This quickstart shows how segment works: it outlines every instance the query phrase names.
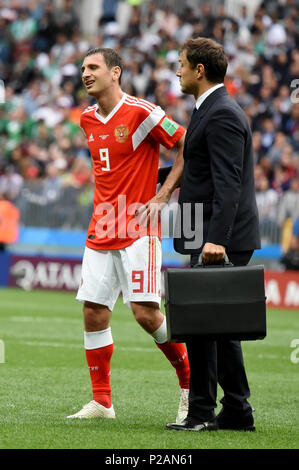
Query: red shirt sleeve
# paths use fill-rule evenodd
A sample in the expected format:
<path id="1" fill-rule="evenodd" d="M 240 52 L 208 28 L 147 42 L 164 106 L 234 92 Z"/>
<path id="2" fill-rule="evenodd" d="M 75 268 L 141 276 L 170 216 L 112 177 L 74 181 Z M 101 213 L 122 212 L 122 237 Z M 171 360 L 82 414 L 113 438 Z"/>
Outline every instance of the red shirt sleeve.
<path id="1" fill-rule="evenodd" d="M 176 143 L 185 133 L 185 129 L 179 124 L 173 120 L 167 115 L 164 115 L 157 125 L 151 130 L 150 135 L 158 142 L 167 148 L 172 148 Z"/>

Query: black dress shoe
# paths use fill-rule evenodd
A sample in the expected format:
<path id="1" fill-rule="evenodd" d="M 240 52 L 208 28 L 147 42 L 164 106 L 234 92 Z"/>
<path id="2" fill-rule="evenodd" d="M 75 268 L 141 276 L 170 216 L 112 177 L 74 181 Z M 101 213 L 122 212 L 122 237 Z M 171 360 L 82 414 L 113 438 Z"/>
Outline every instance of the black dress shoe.
<path id="1" fill-rule="evenodd" d="M 229 413 L 222 409 L 218 415 L 217 414 L 216 420 L 218 425 L 218 429 L 226 430 L 247 431 L 255 431 L 256 429 L 254 425 L 254 419 L 252 413 L 248 415 L 244 415 Z"/>
<path id="2" fill-rule="evenodd" d="M 174 423 L 170 423 L 166 425 L 166 429 L 171 430 L 195 431 L 208 431 L 217 430 L 218 428 L 217 422 L 216 419 L 210 420 L 212 421 L 200 422 L 194 418 L 188 417 L 180 424 Z"/>

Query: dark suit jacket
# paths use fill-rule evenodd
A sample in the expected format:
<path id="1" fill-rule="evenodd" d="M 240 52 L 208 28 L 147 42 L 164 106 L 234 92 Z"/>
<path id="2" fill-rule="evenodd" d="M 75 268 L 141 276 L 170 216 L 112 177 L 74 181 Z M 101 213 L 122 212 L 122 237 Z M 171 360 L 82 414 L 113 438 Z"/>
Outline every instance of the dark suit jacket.
<path id="1" fill-rule="evenodd" d="M 221 87 L 209 95 L 192 117 L 186 136 L 184 151 L 184 167 L 179 198 L 182 214 L 186 209 L 182 203 L 190 203 L 191 211 L 191 231 L 201 229 L 195 226 L 195 202 L 203 202 L 203 237 L 201 247 L 193 248 L 186 248 L 185 242 L 190 240 L 190 233 L 186 236 L 182 233 L 180 238 L 175 238 L 174 243 L 175 250 L 184 254 L 200 252 L 205 242 L 224 245 L 228 253 L 232 251 L 245 251 L 260 248 L 259 224 L 254 185 L 254 168 L 251 130 L 246 116 L 237 103 L 229 97 L 225 87 Z M 181 216 L 181 232 L 184 232 L 183 227 L 183 216 Z"/>

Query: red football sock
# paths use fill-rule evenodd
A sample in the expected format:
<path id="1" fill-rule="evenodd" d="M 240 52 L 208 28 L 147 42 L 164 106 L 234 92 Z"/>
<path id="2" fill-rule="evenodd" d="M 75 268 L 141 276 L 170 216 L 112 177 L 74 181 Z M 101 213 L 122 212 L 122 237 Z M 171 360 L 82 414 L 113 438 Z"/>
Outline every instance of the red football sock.
<path id="1" fill-rule="evenodd" d="M 179 380 L 180 387 L 185 389 L 189 389 L 190 370 L 189 366 L 189 362 L 187 352 L 184 343 L 172 343 L 166 342 L 162 344 L 156 343 L 158 347 L 164 354 L 169 361 L 176 370 L 177 375 Z"/>
<path id="2" fill-rule="evenodd" d="M 110 409 L 111 405 L 111 398 L 110 375 L 110 366 L 111 358 L 113 351 L 113 344 L 96 349 L 89 350 L 85 350 L 92 384 L 93 400 Z"/>

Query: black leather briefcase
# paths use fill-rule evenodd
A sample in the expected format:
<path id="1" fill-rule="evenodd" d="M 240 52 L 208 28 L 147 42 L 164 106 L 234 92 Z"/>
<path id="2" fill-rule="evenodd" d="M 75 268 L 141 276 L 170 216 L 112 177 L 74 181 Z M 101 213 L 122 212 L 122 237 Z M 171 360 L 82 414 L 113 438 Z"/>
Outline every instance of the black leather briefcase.
<path id="1" fill-rule="evenodd" d="M 184 341 L 198 337 L 205 337 L 213 339 L 227 339 L 250 340 L 263 339 L 266 335 L 266 303 L 264 283 L 264 267 L 260 265 L 254 266 L 235 267 L 227 263 L 223 266 L 210 268 L 201 266 L 194 268 L 169 268 L 165 270 L 165 306 L 168 336 L 168 341 Z"/>

